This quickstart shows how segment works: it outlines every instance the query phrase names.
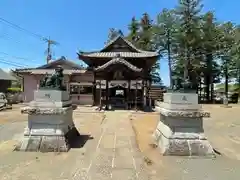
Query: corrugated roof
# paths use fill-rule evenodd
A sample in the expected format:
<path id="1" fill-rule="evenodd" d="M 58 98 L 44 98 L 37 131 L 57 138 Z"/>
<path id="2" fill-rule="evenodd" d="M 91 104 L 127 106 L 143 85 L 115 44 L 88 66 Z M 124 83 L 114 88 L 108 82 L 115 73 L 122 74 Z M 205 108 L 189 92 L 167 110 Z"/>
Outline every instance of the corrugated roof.
<path id="1" fill-rule="evenodd" d="M 17 79 L 8 73 L 1 69 L 0 70 L 0 80 L 7 80 L 16 81 Z"/>

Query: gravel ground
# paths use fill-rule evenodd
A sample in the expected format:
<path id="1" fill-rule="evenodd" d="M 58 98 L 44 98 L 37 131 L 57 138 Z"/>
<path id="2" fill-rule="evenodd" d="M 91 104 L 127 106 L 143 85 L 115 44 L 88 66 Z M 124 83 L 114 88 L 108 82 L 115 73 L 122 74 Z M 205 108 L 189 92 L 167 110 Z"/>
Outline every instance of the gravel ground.
<path id="1" fill-rule="evenodd" d="M 138 143 L 143 154 L 151 160 L 153 161 L 153 165 L 148 169 L 154 172 L 159 179 L 182 180 L 225 180 L 229 179 L 234 180 L 239 180 L 240 178 L 240 121 L 239 117 L 240 105 L 235 105 L 231 108 L 224 108 L 217 105 L 203 105 L 204 109 L 211 112 L 211 118 L 204 120 L 205 133 L 208 137 L 208 139 L 214 148 L 222 154 L 217 156 L 215 159 L 193 158 L 181 157 L 162 157 L 158 148 L 152 148 L 149 144 L 153 141 L 151 136 L 156 126 L 159 116 L 152 114 L 140 115 L 134 114 L 133 117 L 132 123 L 136 130 L 139 141 Z"/>

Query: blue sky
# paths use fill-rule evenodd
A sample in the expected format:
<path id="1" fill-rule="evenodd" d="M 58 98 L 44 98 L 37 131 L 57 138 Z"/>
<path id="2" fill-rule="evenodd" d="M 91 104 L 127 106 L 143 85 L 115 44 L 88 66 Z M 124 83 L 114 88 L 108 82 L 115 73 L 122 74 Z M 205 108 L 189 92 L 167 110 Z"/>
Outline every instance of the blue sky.
<path id="1" fill-rule="evenodd" d="M 0 0 L 0 17 L 16 24 L 30 31 L 46 37 L 50 37 L 61 44 L 53 48 L 55 57 L 64 56 L 78 63 L 76 52 L 79 49 L 85 51 L 99 50 L 103 45 L 107 38 L 109 27 L 118 28 L 122 30 L 126 33 L 128 24 L 133 16 L 140 17 L 144 12 L 148 12 L 153 19 L 163 8 L 174 8 L 177 4 L 177 0 L 117 0 L 59 0 L 18 0 Z M 10 61 L 21 66 L 34 67 L 45 63 L 45 57 L 44 52 L 46 48 L 46 44 L 37 38 L 26 33 L 15 29 L 5 24 L 0 21 L 0 67 L 4 69 L 16 68 L 16 66 L 6 64 L 2 61 Z M 240 0 L 233 0 L 229 1 L 223 0 L 204 0 L 203 3 L 205 4 L 204 11 L 212 10 L 216 12 L 217 18 L 222 21 L 232 21 L 236 23 L 240 23 L 240 14 L 239 10 L 240 4 Z M 161 60 L 161 75 L 164 83 L 169 84 L 169 80 L 166 60 Z M 26 59 L 15 58 L 21 57 Z"/>

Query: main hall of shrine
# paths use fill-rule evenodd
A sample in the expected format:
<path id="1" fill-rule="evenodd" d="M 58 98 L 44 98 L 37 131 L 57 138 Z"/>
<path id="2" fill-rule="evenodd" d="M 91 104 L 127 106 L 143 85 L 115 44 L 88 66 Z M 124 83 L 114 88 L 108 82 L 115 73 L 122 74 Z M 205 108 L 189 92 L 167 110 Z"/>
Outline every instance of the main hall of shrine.
<path id="1" fill-rule="evenodd" d="M 126 109 L 137 108 L 143 108 L 150 105 L 149 88 L 151 87 L 150 74 L 151 68 L 159 58 L 159 54 L 155 52 L 144 51 L 137 48 L 130 42 L 120 35 L 107 44 L 100 50 L 96 52 L 78 52 L 78 58 L 86 63 L 89 67 L 85 68 L 63 57 L 57 60 L 51 61 L 42 66 L 35 68 L 16 69 L 16 73 L 21 74 L 23 78 L 24 94 L 24 101 L 29 101 L 33 100 L 33 91 L 38 89 L 40 81 L 46 73 L 51 73 L 54 71 L 55 67 L 61 65 L 64 69 L 64 83 L 71 96 L 73 103 L 84 105 L 96 105 L 110 109 L 113 108 L 122 108 Z"/>

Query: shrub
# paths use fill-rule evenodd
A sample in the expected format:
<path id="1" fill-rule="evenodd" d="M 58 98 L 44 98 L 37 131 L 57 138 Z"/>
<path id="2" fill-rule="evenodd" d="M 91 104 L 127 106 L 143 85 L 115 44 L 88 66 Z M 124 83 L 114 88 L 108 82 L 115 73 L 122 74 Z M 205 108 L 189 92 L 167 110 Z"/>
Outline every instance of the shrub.
<path id="1" fill-rule="evenodd" d="M 17 93 L 22 92 L 22 89 L 18 87 L 11 87 L 7 89 L 7 92 L 12 93 Z"/>

